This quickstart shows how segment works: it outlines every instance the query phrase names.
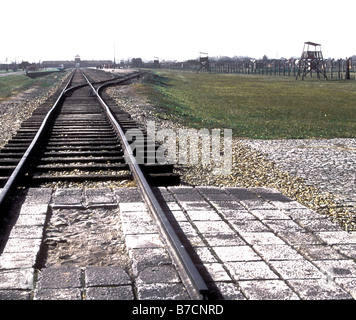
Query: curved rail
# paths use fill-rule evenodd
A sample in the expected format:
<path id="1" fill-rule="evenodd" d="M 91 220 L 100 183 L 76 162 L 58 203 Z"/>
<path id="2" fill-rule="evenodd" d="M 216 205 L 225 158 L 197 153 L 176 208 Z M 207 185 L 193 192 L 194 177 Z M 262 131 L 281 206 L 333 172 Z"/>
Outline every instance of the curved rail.
<path id="1" fill-rule="evenodd" d="M 100 95 L 101 90 L 111 84 L 109 83 L 104 84 L 95 89 L 85 75 L 82 75 L 87 79 L 89 85 L 97 97 L 99 102 L 103 108 L 114 128 L 117 132 L 121 143 L 125 151 L 125 159 L 128 164 L 136 182 L 140 189 L 145 201 L 156 220 L 168 246 L 177 266 L 186 272 L 181 272 L 182 280 L 190 292 L 191 298 L 199 299 L 202 295 L 203 299 L 207 299 L 209 294 L 209 290 L 207 286 L 181 241 L 178 237 L 147 181 L 142 171 L 137 162 L 130 145 L 125 137 L 123 130 L 115 119 L 110 109 Z M 183 277 L 185 273 L 188 277 Z"/>

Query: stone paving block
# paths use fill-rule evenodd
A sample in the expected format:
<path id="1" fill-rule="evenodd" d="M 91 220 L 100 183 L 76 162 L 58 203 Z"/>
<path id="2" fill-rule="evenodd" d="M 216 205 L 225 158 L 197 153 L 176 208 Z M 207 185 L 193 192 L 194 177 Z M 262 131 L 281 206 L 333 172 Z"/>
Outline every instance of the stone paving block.
<path id="1" fill-rule="evenodd" d="M 201 265 L 196 265 L 197 269 L 201 273 L 202 277 L 204 277 L 208 279 L 211 278 L 214 282 L 217 281 L 232 281 L 231 277 L 229 275 L 225 269 L 223 264 L 219 263 L 204 263 Z"/>
<path id="2" fill-rule="evenodd" d="M 289 233 L 287 232 L 300 233 L 306 232 L 309 231 L 302 228 L 302 227 L 298 225 L 295 221 L 291 220 L 263 220 L 263 223 L 266 225 L 272 230 L 277 233 L 282 232 L 284 232 Z"/>
<path id="3" fill-rule="evenodd" d="M 125 236 L 126 243 L 126 247 L 130 250 L 130 249 L 151 248 L 162 248 L 165 246 L 164 245 L 159 235 L 160 234 L 145 234 L 143 235 L 129 235 Z"/>
<path id="4" fill-rule="evenodd" d="M 180 221 L 188 221 L 187 218 L 182 210 L 173 210 L 172 212 L 171 210 L 171 215 L 167 215 L 167 219 L 170 220 L 175 219 L 173 220 Z"/>
<path id="5" fill-rule="evenodd" d="M 265 199 L 270 201 L 272 202 L 276 201 L 285 202 L 290 202 L 294 201 L 277 190 L 273 188 L 263 187 L 256 187 L 254 188 L 248 188 L 248 190 L 252 192 L 257 194 Z"/>
<path id="6" fill-rule="evenodd" d="M 142 202 L 144 201 L 140 192 L 138 188 L 133 188 L 135 187 L 131 188 L 118 188 L 114 189 L 114 193 L 117 199 L 118 204 L 119 203 L 138 202 Z"/>
<path id="7" fill-rule="evenodd" d="M 124 211 L 120 213 L 120 217 L 123 222 L 133 222 L 140 223 L 141 221 L 145 221 L 147 222 L 152 221 L 152 218 L 148 211 Z"/>
<path id="8" fill-rule="evenodd" d="M 81 288 L 81 269 L 74 267 L 58 267 L 56 268 L 45 268 L 40 271 L 37 285 L 39 289 L 56 289 L 77 288 Z"/>
<path id="9" fill-rule="evenodd" d="M 333 278 L 336 277 L 355 277 L 356 280 L 356 263 L 352 260 L 323 260 L 321 261 L 314 261 L 314 262 L 323 272 L 327 273 L 327 275 Z"/>
<path id="10" fill-rule="evenodd" d="M 231 228 L 230 228 L 228 224 L 222 221 L 195 221 L 194 223 L 200 232 L 204 234 L 209 233 L 226 233 L 233 232 Z"/>
<path id="11" fill-rule="evenodd" d="M 214 247 L 214 250 L 218 257 L 223 261 L 254 261 L 261 260 L 261 259 L 249 246 L 245 245 L 241 246 L 232 246 L 218 247 Z"/>
<path id="12" fill-rule="evenodd" d="M 239 201 L 243 206 L 249 209 L 275 209 L 275 207 L 262 198 L 258 196 L 254 193 L 249 190 L 242 188 L 225 188 L 228 192 L 229 193 L 235 197 L 235 200 Z"/>
<path id="13" fill-rule="evenodd" d="M 78 188 L 76 189 L 57 189 L 54 193 L 52 197 L 52 204 L 53 208 L 59 208 L 78 207 L 84 207 L 83 202 L 84 204 L 84 194 L 83 189 Z"/>
<path id="14" fill-rule="evenodd" d="M 267 261 L 276 260 L 300 260 L 304 259 L 303 256 L 298 253 L 298 252 L 288 245 L 278 244 L 268 244 L 264 245 L 255 245 L 254 248 L 263 258 L 263 259 Z"/>
<path id="15" fill-rule="evenodd" d="M 306 232 L 278 232 L 278 236 L 282 238 L 285 242 L 293 246 L 308 245 L 306 244 L 313 245 L 321 245 L 325 243 L 318 237 L 314 234 Z"/>
<path id="16" fill-rule="evenodd" d="M 275 201 L 271 202 L 272 205 L 281 210 L 299 209 L 303 209 L 304 207 L 303 205 L 296 201 L 289 199 L 289 201 Z"/>
<path id="17" fill-rule="evenodd" d="M 258 198 L 255 194 L 246 188 L 240 187 L 224 187 L 223 189 L 227 191 L 228 193 L 233 195 L 234 197 L 239 199 L 242 200 L 254 199 Z"/>
<path id="18" fill-rule="evenodd" d="M 184 235 L 182 239 L 181 238 L 182 245 L 184 245 L 186 247 L 205 247 L 206 245 L 199 236 L 196 235 L 198 234 L 190 234 L 192 235 L 187 234 L 189 235 Z"/>
<path id="19" fill-rule="evenodd" d="M 203 196 L 210 201 L 235 201 L 236 203 L 236 199 L 231 195 L 226 193 L 207 193 Z"/>
<path id="20" fill-rule="evenodd" d="M 240 237 L 235 233 L 219 233 L 217 234 L 205 234 L 204 237 L 210 246 L 229 246 L 246 245 L 246 242 Z"/>
<path id="21" fill-rule="evenodd" d="M 200 210 L 207 211 L 211 210 L 211 206 L 207 203 L 204 201 L 201 201 L 197 202 L 182 202 L 180 203 L 184 210 L 185 209 L 186 211 L 190 210 L 195 211 Z"/>
<path id="22" fill-rule="evenodd" d="M 24 290 L 28 290 L 26 289 L 32 290 L 34 286 L 34 270 L 31 268 L 25 268 L 23 269 L 16 269 L 4 270 L 0 270 L 0 289 L 8 289 L 15 290 L 19 289 Z"/>
<path id="23" fill-rule="evenodd" d="M 271 230 L 265 225 L 261 222 L 257 220 L 231 220 L 229 221 L 237 232 L 271 232 Z"/>
<path id="24" fill-rule="evenodd" d="M 291 218 L 295 220 L 296 219 L 313 219 L 324 218 L 326 217 L 312 210 L 305 207 L 303 208 L 285 209 L 281 210 L 282 212 Z"/>
<path id="25" fill-rule="evenodd" d="M 43 239 L 25 239 L 11 238 L 10 240 L 9 238 L 4 249 L 3 253 L 20 253 L 22 252 L 27 253 L 25 252 L 36 254 L 39 250 L 42 240 Z"/>
<path id="26" fill-rule="evenodd" d="M 242 211 L 247 212 L 246 208 L 243 206 L 238 202 L 236 200 L 232 201 L 233 200 L 227 201 L 223 201 L 218 199 L 216 200 L 211 201 L 211 203 L 218 211 L 225 210 Z"/>
<path id="27" fill-rule="evenodd" d="M 326 219 L 299 219 L 298 222 L 301 225 L 305 228 L 310 231 L 316 231 L 320 232 L 329 231 L 343 231 L 342 227 L 338 224 L 336 223 L 332 223 L 330 220 Z"/>
<path id="28" fill-rule="evenodd" d="M 194 188 L 202 194 L 226 194 L 223 188 L 218 187 L 206 186 L 198 186 Z"/>
<path id="29" fill-rule="evenodd" d="M 172 211 L 173 210 L 181 210 L 181 207 L 177 204 L 179 203 L 173 202 L 165 202 L 164 206 L 162 207 L 165 208 L 165 207 Z"/>
<path id="30" fill-rule="evenodd" d="M 49 208 L 49 205 L 47 204 L 23 204 L 21 207 L 20 212 L 20 216 L 29 215 L 42 215 L 46 216 Z"/>
<path id="31" fill-rule="evenodd" d="M 291 218 L 280 210 L 278 209 L 251 209 L 250 212 L 259 219 L 262 220 L 282 220 L 291 219 Z"/>
<path id="32" fill-rule="evenodd" d="M 299 251 L 302 255 L 306 256 L 309 260 L 331 260 L 329 259 L 342 260 L 346 259 L 348 258 L 344 256 L 335 249 L 329 246 L 325 245 L 313 245 L 306 244 L 304 245 L 299 245 L 295 246 L 295 249 Z M 355 248 L 356 250 L 356 245 Z M 356 257 L 356 252 L 355 255 Z"/>
<path id="33" fill-rule="evenodd" d="M 325 279 L 308 279 L 288 280 L 288 282 L 298 293 L 302 299 L 309 300 L 345 300 L 352 299 L 352 296 L 346 292 L 333 282 L 332 281 L 328 281 L 324 278 Z"/>
<path id="34" fill-rule="evenodd" d="M 122 224 L 122 231 L 123 231 L 125 235 L 132 234 L 143 234 L 158 233 L 158 229 L 157 225 L 152 222 L 154 221 L 133 221 L 129 222 L 127 221 L 123 221 Z"/>
<path id="35" fill-rule="evenodd" d="M 204 198 L 197 192 L 191 192 L 189 193 L 180 193 L 174 194 L 174 197 L 180 202 L 189 202 L 204 201 Z"/>
<path id="36" fill-rule="evenodd" d="M 271 279 L 278 279 L 278 277 L 265 262 L 261 261 L 246 261 L 242 262 L 230 262 L 224 263 L 227 267 L 234 279 L 238 281 L 243 280 Z"/>
<path id="37" fill-rule="evenodd" d="M 82 300 L 82 290 L 79 288 L 57 288 L 53 289 L 49 288 L 43 288 L 39 289 L 37 287 L 34 291 L 34 300 Z"/>
<path id="38" fill-rule="evenodd" d="M 17 226 L 29 226 L 33 225 L 33 226 L 37 225 L 38 226 L 44 226 L 46 220 L 46 216 L 39 214 L 28 214 L 24 215 L 20 215 L 17 220 L 16 223 Z"/>
<path id="39" fill-rule="evenodd" d="M 227 209 L 218 209 L 218 211 L 225 219 L 230 220 L 257 220 L 257 218 L 250 212 L 249 212 L 245 209 L 239 209 L 235 210 Z"/>
<path id="40" fill-rule="evenodd" d="M 343 244 L 339 245 L 334 245 L 333 247 L 337 250 L 343 255 L 349 258 L 356 260 L 356 244 Z"/>
<path id="41" fill-rule="evenodd" d="M 178 186 L 176 187 L 168 187 L 167 189 L 171 192 L 175 194 L 182 193 L 188 193 L 195 192 L 195 191 L 193 187 L 185 186 Z M 198 192 L 197 190 L 196 192 Z"/>
<path id="42" fill-rule="evenodd" d="M 5 252 L 7 253 L 3 253 L 0 257 L 0 270 L 3 269 L 14 269 L 27 268 L 31 268 L 35 265 L 37 252 L 27 252 L 15 253 L 11 253 Z"/>
<path id="43" fill-rule="evenodd" d="M 125 203 L 121 202 L 120 204 L 119 202 L 119 208 L 121 213 L 128 212 L 134 212 L 147 211 L 147 208 L 145 203 L 143 202 L 129 202 Z"/>
<path id="44" fill-rule="evenodd" d="M 108 188 L 94 188 L 90 189 L 86 189 L 84 190 L 85 202 L 88 206 L 100 206 L 98 207 L 107 206 L 116 206 L 116 198 L 112 190 Z"/>
<path id="45" fill-rule="evenodd" d="M 43 235 L 43 226 L 39 225 L 24 226 L 20 225 L 20 226 L 15 225 L 12 229 L 10 233 L 9 238 L 24 239 L 42 239 Z"/>
<path id="46" fill-rule="evenodd" d="M 110 266 L 105 266 L 101 267 L 86 267 L 85 272 L 85 283 L 87 287 L 98 286 L 112 286 L 127 285 L 131 285 L 132 281 L 130 277 L 125 270 L 120 267 Z"/>
<path id="47" fill-rule="evenodd" d="M 198 237 L 198 232 L 194 228 L 190 222 L 183 221 L 179 221 L 179 227 L 181 228 L 175 228 L 175 232 L 178 234 L 183 234 L 186 236 L 193 236 Z"/>
<path id="48" fill-rule="evenodd" d="M 133 249 L 129 251 L 129 255 L 132 260 L 132 266 L 134 274 L 136 275 L 146 268 L 162 265 L 168 265 L 172 263 L 172 261 L 166 250 L 163 248 L 146 248 L 144 249 Z"/>
<path id="49" fill-rule="evenodd" d="M 270 202 L 276 207 L 280 209 L 289 209 L 300 208 L 304 208 L 304 206 L 297 202 L 282 194 L 282 193 L 275 189 L 269 188 L 250 188 L 248 189 L 257 194 Z"/>
<path id="50" fill-rule="evenodd" d="M 208 247 L 198 247 L 194 249 L 199 258 L 200 262 L 205 263 L 214 263 L 219 261 L 213 256 L 213 255 L 209 249 Z M 193 260 L 194 262 L 194 259 Z"/>
<path id="51" fill-rule="evenodd" d="M 24 203 L 24 205 L 33 204 L 49 204 L 51 200 L 53 190 L 51 189 L 53 188 L 32 188 L 28 189 Z"/>
<path id="52" fill-rule="evenodd" d="M 192 221 L 220 221 L 222 220 L 220 216 L 214 211 L 203 211 L 201 210 L 197 211 L 193 211 L 189 210 L 188 212 L 187 210 L 187 215 L 189 216 Z"/>
<path id="53" fill-rule="evenodd" d="M 17 290 L 0 290 L 0 299 L 1 301 L 8 300 L 30 300 L 31 295 L 31 291 Z"/>
<path id="54" fill-rule="evenodd" d="M 356 300 L 356 278 L 354 277 L 352 278 L 335 278 L 334 281 L 336 283 L 339 285 L 347 292 Z"/>
<path id="55" fill-rule="evenodd" d="M 136 283 L 146 283 L 146 284 L 150 283 L 154 284 L 161 283 L 177 283 L 181 282 L 177 272 L 175 268 L 172 264 L 168 265 L 161 265 L 149 267 L 146 268 L 141 270 L 138 274 L 136 279 Z"/>
<path id="56" fill-rule="evenodd" d="M 216 282 L 215 284 L 218 289 L 222 295 L 225 300 L 246 300 L 245 296 L 243 295 L 237 285 L 231 282 Z"/>
<path id="57" fill-rule="evenodd" d="M 165 189 L 164 191 L 155 189 L 153 191 L 158 201 L 163 203 L 166 202 L 175 202 L 176 200 L 173 194 L 172 194 L 167 190 Z"/>
<path id="58" fill-rule="evenodd" d="M 131 286 L 120 286 L 118 287 L 91 287 L 86 289 L 85 298 L 85 300 L 134 300 L 134 296 L 133 291 Z"/>
<path id="59" fill-rule="evenodd" d="M 341 232 L 335 231 L 327 231 L 325 232 L 315 232 L 315 234 L 328 244 L 330 245 L 339 244 L 356 244 L 356 232 L 348 233 L 344 231 L 339 231 Z"/>
<path id="60" fill-rule="evenodd" d="M 239 284 L 243 291 L 245 293 L 249 300 L 301 300 L 298 296 L 284 281 L 280 280 L 259 280 L 255 281 L 240 281 Z"/>
<path id="61" fill-rule="evenodd" d="M 173 284 L 169 283 L 166 284 L 162 283 L 158 283 L 156 284 L 140 284 L 137 288 L 138 300 L 190 300 L 190 297 L 185 288 L 183 284 L 179 283 L 178 284 L 174 283 Z"/>
<path id="62" fill-rule="evenodd" d="M 317 268 L 313 264 L 306 260 L 278 261 L 273 261 L 269 262 L 276 271 L 281 275 L 283 279 L 305 279 L 312 278 L 316 279 L 325 278 L 325 275 Z"/>
<path id="63" fill-rule="evenodd" d="M 253 245 L 257 245 L 276 244 L 285 244 L 285 242 L 274 234 L 275 233 L 269 232 L 241 232 L 240 234 L 241 236 L 248 244 Z"/>

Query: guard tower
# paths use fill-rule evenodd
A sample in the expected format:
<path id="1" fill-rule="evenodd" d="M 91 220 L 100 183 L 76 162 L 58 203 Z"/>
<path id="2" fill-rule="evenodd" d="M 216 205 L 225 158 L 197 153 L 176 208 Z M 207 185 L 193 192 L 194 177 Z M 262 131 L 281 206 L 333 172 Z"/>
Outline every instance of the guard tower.
<path id="1" fill-rule="evenodd" d="M 79 55 L 76 55 L 75 58 L 75 66 L 76 68 L 80 68 L 80 64 L 81 60 Z"/>
<path id="2" fill-rule="evenodd" d="M 298 72 L 296 78 L 297 80 L 300 75 L 302 75 L 302 81 L 309 72 L 311 77 L 314 70 L 317 74 L 317 76 L 320 80 L 321 74 L 327 80 L 326 71 L 326 66 L 323 57 L 321 49 L 321 45 L 316 43 L 310 42 L 305 42 L 303 50 L 299 64 Z"/>
<path id="3" fill-rule="evenodd" d="M 158 57 L 154 57 L 153 68 L 160 68 L 159 58 Z"/>
<path id="4" fill-rule="evenodd" d="M 199 63 L 199 64 L 198 68 L 197 73 L 200 71 L 205 69 L 205 70 L 209 72 L 211 71 L 210 66 L 210 65 L 208 57 L 208 53 L 206 53 L 200 52 Z"/>

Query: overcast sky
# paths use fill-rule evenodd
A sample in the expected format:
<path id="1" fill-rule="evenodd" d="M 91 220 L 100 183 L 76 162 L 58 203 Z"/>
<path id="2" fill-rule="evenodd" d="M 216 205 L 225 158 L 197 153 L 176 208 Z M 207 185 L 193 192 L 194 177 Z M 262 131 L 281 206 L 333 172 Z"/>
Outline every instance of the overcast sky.
<path id="1" fill-rule="evenodd" d="M 117 0 L 2 0 L 0 4 L 0 62 L 26 60 L 32 62 L 47 60 L 73 60 L 75 55 L 79 54 L 82 60 L 101 59 L 114 59 L 114 51 L 116 60 L 139 57 L 147 61 L 157 57 L 161 60 L 184 60 L 197 58 L 200 52 L 205 52 L 212 56 L 248 56 L 260 59 L 265 54 L 270 58 L 300 56 L 305 40 L 320 43 L 325 58 L 345 58 L 356 54 L 356 18 L 356 0 L 325 1 L 315 0 L 254 0 L 250 1 L 230 0 L 129 0 L 125 1 Z"/>

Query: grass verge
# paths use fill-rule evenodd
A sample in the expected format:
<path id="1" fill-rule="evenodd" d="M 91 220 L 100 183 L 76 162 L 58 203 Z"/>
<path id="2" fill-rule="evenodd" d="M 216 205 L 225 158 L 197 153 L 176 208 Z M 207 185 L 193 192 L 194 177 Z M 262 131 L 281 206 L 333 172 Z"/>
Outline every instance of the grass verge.
<path id="1" fill-rule="evenodd" d="M 296 80 L 292 77 L 248 75 L 196 73 L 184 71 L 166 70 L 154 71 L 142 84 L 136 86 L 136 91 L 149 97 L 151 103 L 157 105 L 157 113 L 166 118 L 196 128 L 232 128 L 234 137 L 247 137 L 257 139 L 299 138 L 347 138 L 356 137 L 356 81 L 320 81 L 316 79 Z"/>
<path id="2" fill-rule="evenodd" d="M 27 76 L 23 75 L 9 75 L 4 77 L 0 77 L 0 101 L 5 100 L 10 97 L 15 95 L 20 92 L 24 91 L 32 87 L 36 86 L 45 87 L 49 87 L 57 83 L 64 73 L 59 74 L 52 74 L 38 78 L 32 79 Z"/>

